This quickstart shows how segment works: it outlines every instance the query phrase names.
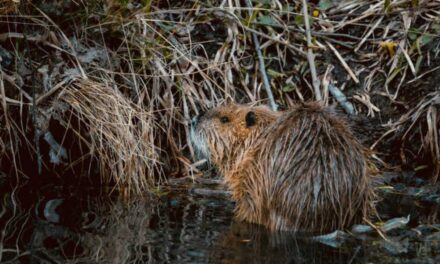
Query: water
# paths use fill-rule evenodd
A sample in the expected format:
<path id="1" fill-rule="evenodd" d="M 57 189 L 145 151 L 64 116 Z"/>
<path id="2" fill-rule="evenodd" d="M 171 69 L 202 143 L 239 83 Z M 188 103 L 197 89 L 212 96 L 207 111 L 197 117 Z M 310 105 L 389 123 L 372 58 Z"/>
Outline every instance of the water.
<path id="1" fill-rule="evenodd" d="M 172 190 L 150 197 L 139 197 L 128 200 L 121 200 L 101 190 L 82 187 L 58 187 L 49 185 L 37 188 L 26 186 L 14 189 L 3 184 L 1 188 L 0 213 L 0 258 L 2 263 L 204 263 L 404 263 L 440 263 L 440 226 L 426 225 L 419 226 L 420 221 L 431 222 L 439 222 L 436 212 L 437 208 L 416 203 L 409 205 L 396 198 L 392 198 L 396 215 L 411 212 L 413 206 L 420 209 L 421 214 L 411 221 L 412 226 L 390 232 L 385 240 L 375 233 L 350 239 L 336 247 L 313 241 L 308 237 L 287 233 L 271 233 L 257 226 L 235 221 L 233 217 L 234 204 L 224 198 L 212 198 L 192 195 L 184 189 Z M 381 206 L 389 214 L 393 214 L 387 206 Z M 387 205 L 393 204 L 389 201 L 385 201 Z M 402 211 L 401 206 L 408 209 Z"/>

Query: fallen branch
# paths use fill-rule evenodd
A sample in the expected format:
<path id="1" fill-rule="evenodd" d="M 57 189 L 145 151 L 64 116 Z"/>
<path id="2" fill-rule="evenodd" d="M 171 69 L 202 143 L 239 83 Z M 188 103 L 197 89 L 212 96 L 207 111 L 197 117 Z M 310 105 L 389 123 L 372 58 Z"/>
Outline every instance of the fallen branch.
<path id="1" fill-rule="evenodd" d="M 262 76 L 263 82 L 268 98 L 270 104 L 272 109 L 277 112 L 278 106 L 275 101 L 274 98 L 269 82 L 266 71 L 266 69 L 259 41 L 257 36 L 254 31 L 252 34 L 254 44 L 257 54 L 259 61 L 259 69 Z M 251 0 L 247 0 L 246 3 L 248 10 L 249 16 L 252 17 L 252 9 L 253 9 Z"/>
<path id="2" fill-rule="evenodd" d="M 320 82 L 318 78 L 317 77 L 316 68 L 314 60 L 314 55 L 312 49 L 311 34 L 309 22 L 308 17 L 307 4 L 305 0 L 302 0 L 303 8 L 304 19 L 306 31 L 307 43 L 307 58 L 309 63 L 312 79 L 312 84 L 314 89 L 315 95 L 316 100 L 318 101 L 322 100 L 322 98 L 321 93 L 319 88 L 320 86 Z"/>

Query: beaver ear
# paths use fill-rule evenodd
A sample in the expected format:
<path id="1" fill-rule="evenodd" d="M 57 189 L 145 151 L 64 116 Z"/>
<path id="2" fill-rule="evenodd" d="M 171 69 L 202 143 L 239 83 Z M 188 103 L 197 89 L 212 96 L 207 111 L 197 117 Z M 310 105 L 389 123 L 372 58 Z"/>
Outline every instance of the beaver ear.
<path id="1" fill-rule="evenodd" d="M 252 111 L 251 111 L 247 113 L 245 119 L 246 123 L 246 127 L 250 127 L 256 124 L 256 116 L 254 112 Z"/>

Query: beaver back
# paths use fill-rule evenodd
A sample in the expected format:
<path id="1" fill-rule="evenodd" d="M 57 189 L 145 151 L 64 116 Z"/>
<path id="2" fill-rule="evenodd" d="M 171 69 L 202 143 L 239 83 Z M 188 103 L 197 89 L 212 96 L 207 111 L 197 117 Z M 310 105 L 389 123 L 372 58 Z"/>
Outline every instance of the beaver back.
<path id="1" fill-rule="evenodd" d="M 325 231 L 344 228 L 354 223 L 359 222 L 371 212 L 374 195 L 370 176 L 367 152 L 354 137 L 343 119 L 330 109 L 323 107 L 316 103 L 309 103 L 295 108 L 283 114 L 277 121 L 267 128 L 253 144 L 254 148 L 247 152 L 247 160 L 238 165 L 243 171 L 236 167 L 235 175 L 229 176 L 242 183 L 234 183 L 232 178 L 229 182 L 233 185 L 238 185 L 242 187 L 237 204 L 237 216 L 244 220 L 262 224 L 273 230 L 290 230 Z"/>

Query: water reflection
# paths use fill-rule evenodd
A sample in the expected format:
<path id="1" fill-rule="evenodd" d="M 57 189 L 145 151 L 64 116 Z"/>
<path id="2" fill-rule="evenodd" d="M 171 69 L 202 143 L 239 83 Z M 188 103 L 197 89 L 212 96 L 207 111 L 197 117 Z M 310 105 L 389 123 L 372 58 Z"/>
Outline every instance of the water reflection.
<path id="1" fill-rule="evenodd" d="M 125 263 L 163 263 L 206 262 L 210 246 L 220 234 L 227 231 L 232 214 L 233 205 L 229 201 L 199 199 L 179 193 L 159 197 L 146 197 L 125 201 L 106 195 L 97 195 L 93 190 L 74 192 L 61 188 L 50 188 L 40 191 L 32 190 L 29 186 L 3 192 L 0 214 L 0 225 L 3 231 L 0 242 L 0 262 L 46 263 L 71 261 L 76 262 Z"/>
<path id="2" fill-rule="evenodd" d="M 348 263 L 356 258 L 357 252 L 352 250 L 352 248 L 334 248 L 318 243 L 311 241 L 309 236 L 284 232 L 272 233 L 258 226 L 234 221 L 228 231 L 219 238 L 210 253 L 210 263 Z"/>
<path id="3" fill-rule="evenodd" d="M 367 262 L 386 263 L 404 260 L 409 263 L 414 260 L 421 260 L 420 264 L 438 261 L 435 251 L 440 250 L 440 233 L 435 233 L 435 228 L 429 231 L 409 229 L 393 235 L 408 244 L 405 251 L 400 252 L 387 249 L 382 238 L 375 236 L 345 243 L 338 249 L 312 241 L 306 237 L 287 233 L 270 233 L 256 225 L 233 221 L 233 204 L 225 199 L 217 199 L 192 196 L 185 192 L 171 192 L 165 195 L 140 198 L 124 201 L 92 189 L 73 189 L 49 186 L 37 190 L 28 186 L 13 189 L 3 186 L 1 190 L 0 224 L 2 228 L 0 236 L 0 262 L 5 263 L 95 263 L 360 263 Z"/>

